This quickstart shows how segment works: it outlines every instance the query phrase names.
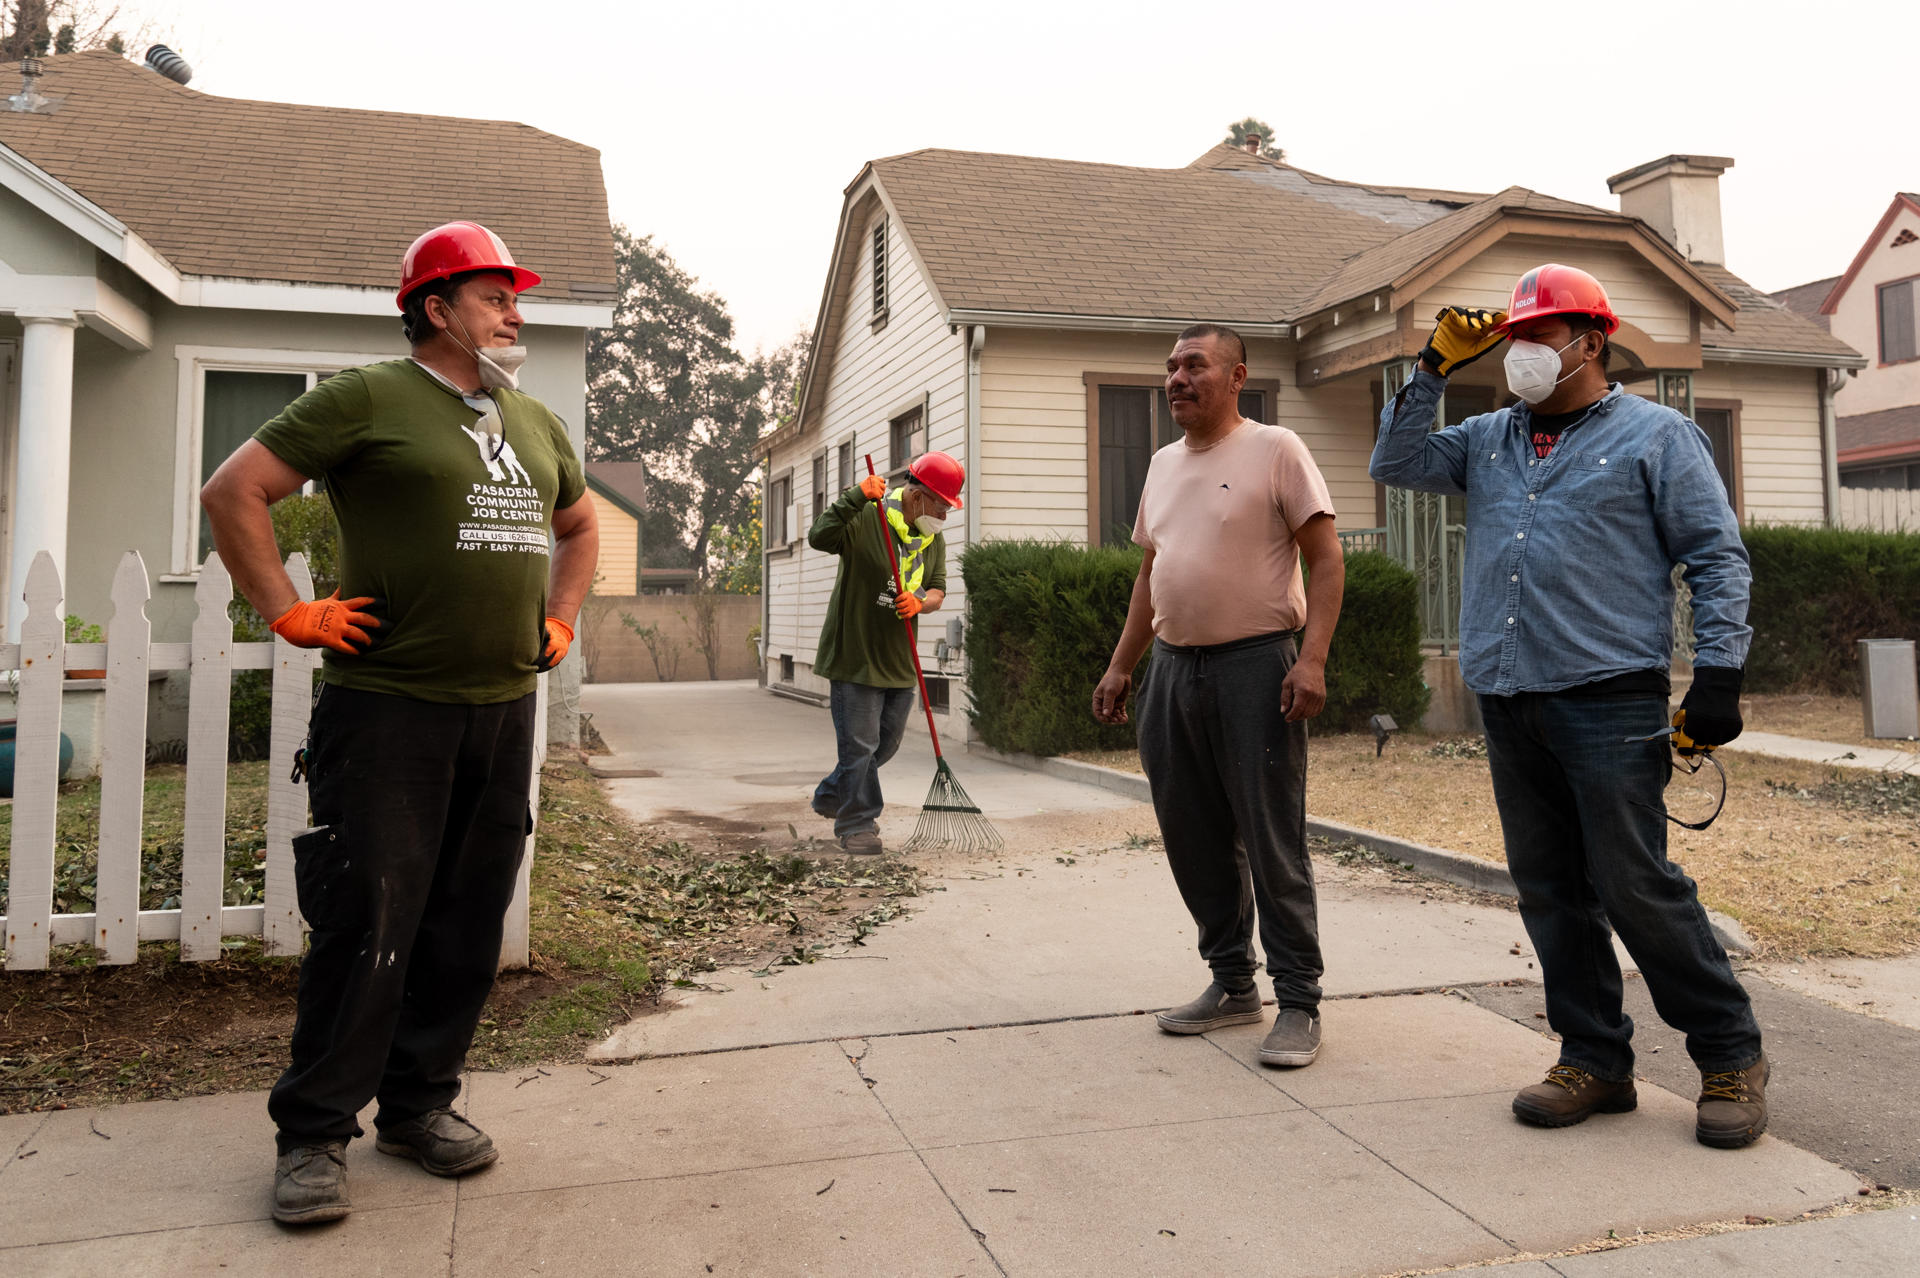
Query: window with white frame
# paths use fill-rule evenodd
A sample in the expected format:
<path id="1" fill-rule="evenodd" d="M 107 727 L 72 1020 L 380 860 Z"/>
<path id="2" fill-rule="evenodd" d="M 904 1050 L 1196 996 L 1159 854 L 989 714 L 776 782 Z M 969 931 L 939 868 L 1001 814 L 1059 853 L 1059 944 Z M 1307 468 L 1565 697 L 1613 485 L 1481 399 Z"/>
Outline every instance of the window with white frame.
<path id="1" fill-rule="evenodd" d="M 811 467 L 812 492 L 811 519 L 816 522 L 827 504 L 828 453 L 823 448 L 813 456 Z"/>
<path id="2" fill-rule="evenodd" d="M 770 551 L 784 550 L 791 540 L 790 533 L 789 516 L 792 499 L 792 473 L 788 472 L 769 481 L 767 507 L 763 514 L 763 528 L 765 548 Z"/>
<path id="3" fill-rule="evenodd" d="M 343 369 L 391 358 L 385 354 L 353 352 L 314 352 L 183 346 L 174 350 L 179 363 L 176 433 L 175 514 L 172 575 L 193 575 L 213 548 L 211 532 L 198 500 L 199 489 L 221 464 L 263 425 L 310 388 Z M 311 482 L 302 491 L 315 491 Z"/>
<path id="4" fill-rule="evenodd" d="M 889 424 L 890 458 L 890 472 L 902 475 L 913 459 L 927 450 L 926 414 L 923 405 L 916 406 L 892 419 Z"/>
<path id="5" fill-rule="evenodd" d="M 850 437 L 839 444 L 837 452 L 837 492 L 843 493 L 855 484 L 854 455 L 854 440 Z"/>

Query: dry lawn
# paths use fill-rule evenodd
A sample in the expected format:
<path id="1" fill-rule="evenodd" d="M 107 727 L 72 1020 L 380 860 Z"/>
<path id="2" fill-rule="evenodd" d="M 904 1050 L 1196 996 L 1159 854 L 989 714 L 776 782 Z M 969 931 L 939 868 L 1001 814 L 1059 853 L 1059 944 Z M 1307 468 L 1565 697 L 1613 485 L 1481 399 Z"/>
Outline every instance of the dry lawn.
<path id="1" fill-rule="evenodd" d="M 1743 718 L 1748 729 L 1840 744 L 1920 752 L 1920 742 L 1896 739 L 1867 738 L 1862 735 L 1864 724 L 1861 698 L 1819 694 L 1769 694 L 1743 696 L 1742 701 Z"/>
<path id="2" fill-rule="evenodd" d="M 1920 780 L 1771 759 L 1727 749 L 1719 753 L 1730 779 L 1725 811 L 1704 833 L 1672 828 L 1670 854 L 1698 881 L 1705 903 L 1740 920 L 1767 956 L 1886 956 L 1920 949 Z M 1440 740 L 1416 735 L 1395 738 L 1377 760 L 1371 736 L 1314 736 L 1306 799 L 1311 815 L 1493 861 L 1504 859 L 1503 845 L 1486 759 L 1476 756 L 1477 739 Z M 1138 772 L 1138 758 L 1130 752 L 1103 752 L 1076 757 Z"/>

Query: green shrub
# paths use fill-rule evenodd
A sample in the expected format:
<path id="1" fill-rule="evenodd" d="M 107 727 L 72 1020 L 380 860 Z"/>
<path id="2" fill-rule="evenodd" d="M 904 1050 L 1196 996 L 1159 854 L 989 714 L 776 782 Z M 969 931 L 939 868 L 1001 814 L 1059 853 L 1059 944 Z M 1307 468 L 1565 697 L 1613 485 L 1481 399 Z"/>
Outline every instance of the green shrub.
<path id="1" fill-rule="evenodd" d="M 1423 676 L 1417 582 L 1413 573 L 1383 554 L 1369 551 L 1347 555 L 1344 600 L 1327 662 L 1328 704 L 1313 726 L 1326 731 L 1362 731 L 1373 714 L 1388 713 L 1404 729 L 1418 725 L 1432 698 Z"/>
<path id="2" fill-rule="evenodd" d="M 1741 531 L 1752 560 L 1754 583 L 1749 619 L 1755 633 L 1747 667 L 1746 689 L 1753 692 L 1816 691 L 1859 695 L 1857 640 L 1868 638 L 1920 638 L 1920 534 L 1751 525 Z"/>
<path id="3" fill-rule="evenodd" d="M 986 743 L 998 749 L 1045 755 L 1076 751 L 1132 748 L 1136 743 L 1134 725 L 1101 725 L 1091 717 L 1090 700 L 1122 630 L 1142 552 L 1131 548 L 1084 549 L 1066 544 L 1003 540 L 967 548 L 960 560 L 968 598 L 968 685 L 972 721 Z M 1431 695 L 1423 682 L 1416 591 L 1413 575 L 1382 555 L 1364 552 L 1347 558 L 1346 598 L 1328 662 L 1328 706 L 1315 725 L 1334 730 L 1363 729 L 1369 716 L 1384 711 L 1409 728 L 1424 714 Z M 1137 688 L 1148 659 L 1134 673 Z"/>
<path id="4" fill-rule="evenodd" d="M 1137 548 L 1084 549 L 1069 544 L 1032 541 L 993 541 L 967 547 L 960 560 L 967 593 L 969 656 L 967 682 L 971 720 L 985 742 L 998 749 L 1044 755 L 1083 750 L 1132 748 L 1135 743 L 1133 724 L 1102 725 L 1091 714 L 1092 694 L 1119 637 L 1142 554 Z M 1147 662 L 1145 658 L 1135 673 L 1136 687 Z"/>

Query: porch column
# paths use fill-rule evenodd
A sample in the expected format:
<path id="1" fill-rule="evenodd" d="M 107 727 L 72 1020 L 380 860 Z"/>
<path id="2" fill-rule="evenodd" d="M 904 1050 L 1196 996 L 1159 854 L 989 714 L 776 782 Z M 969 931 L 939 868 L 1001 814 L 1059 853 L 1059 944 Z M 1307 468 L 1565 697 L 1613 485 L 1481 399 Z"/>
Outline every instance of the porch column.
<path id="1" fill-rule="evenodd" d="M 29 567 L 38 551 L 48 550 L 65 583 L 67 568 L 65 561 L 70 483 L 74 349 L 74 335 L 79 321 L 71 311 L 18 312 L 24 331 L 21 361 L 17 469 L 13 479 L 13 518 L 6 611 L 8 640 L 18 641 L 25 610 L 22 597 Z"/>

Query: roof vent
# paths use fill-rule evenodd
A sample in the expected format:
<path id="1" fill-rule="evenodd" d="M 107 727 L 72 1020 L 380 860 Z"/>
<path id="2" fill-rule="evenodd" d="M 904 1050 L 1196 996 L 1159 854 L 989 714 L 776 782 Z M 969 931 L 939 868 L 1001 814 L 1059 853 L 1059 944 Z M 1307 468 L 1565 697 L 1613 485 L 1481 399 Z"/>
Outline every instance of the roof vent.
<path id="1" fill-rule="evenodd" d="M 56 109 L 59 100 L 48 98 L 37 91 L 36 85 L 45 70 L 41 58 L 29 56 L 21 59 L 22 86 L 20 92 L 7 99 L 9 109 L 14 112 L 37 113 L 48 113 Z"/>
<path id="2" fill-rule="evenodd" d="M 184 86 L 191 80 L 193 72 L 189 63 L 166 45 L 156 44 L 148 49 L 145 56 L 145 65 L 159 74 Z"/>

